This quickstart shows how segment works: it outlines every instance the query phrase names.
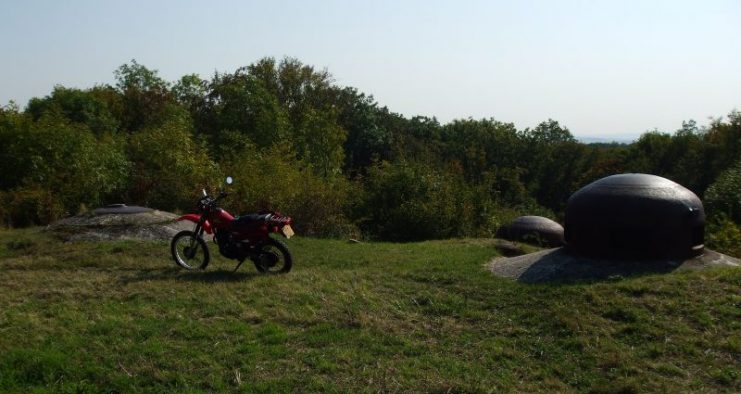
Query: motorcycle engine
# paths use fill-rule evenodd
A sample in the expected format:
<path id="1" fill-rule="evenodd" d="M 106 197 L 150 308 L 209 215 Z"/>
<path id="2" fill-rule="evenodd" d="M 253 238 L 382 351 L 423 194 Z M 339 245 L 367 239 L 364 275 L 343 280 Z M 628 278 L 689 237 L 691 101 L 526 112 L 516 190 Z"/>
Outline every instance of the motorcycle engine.
<path id="1" fill-rule="evenodd" d="M 231 259 L 236 259 L 240 258 L 240 248 L 238 244 L 232 238 L 231 234 L 227 231 L 217 231 L 214 236 L 214 238 L 219 247 L 220 253 L 225 257 Z"/>

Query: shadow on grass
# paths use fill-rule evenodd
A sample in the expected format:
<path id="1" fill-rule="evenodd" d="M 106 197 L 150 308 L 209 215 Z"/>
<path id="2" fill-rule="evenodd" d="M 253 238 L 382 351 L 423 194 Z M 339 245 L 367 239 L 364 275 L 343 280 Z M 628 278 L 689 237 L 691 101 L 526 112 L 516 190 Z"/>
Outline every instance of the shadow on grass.
<path id="1" fill-rule="evenodd" d="M 123 285 L 132 283 L 148 281 L 185 281 L 210 283 L 233 282 L 237 282 L 250 280 L 263 274 L 255 272 L 234 272 L 230 270 L 206 271 L 197 270 L 191 271 L 185 271 L 175 268 L 167 268 L 169 269 L 141 271 L 137 274 L 129 277 L 123 278 L 120 281 Z"/>

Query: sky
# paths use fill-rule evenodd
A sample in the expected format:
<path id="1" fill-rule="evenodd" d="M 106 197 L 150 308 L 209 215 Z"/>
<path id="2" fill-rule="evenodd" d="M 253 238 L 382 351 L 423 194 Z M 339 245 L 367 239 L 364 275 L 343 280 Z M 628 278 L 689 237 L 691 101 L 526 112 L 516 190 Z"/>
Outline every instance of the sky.
<path id="1" fill-rule="evenodd" d="M 703 125 L 741 107 L 741 0 L 718 0 L 512 1 L 357 0 L 293 1 L 85 0 L 0 0 L 0 106 L 13 100 L 23 108 L 30 98 L 48 96 L 55 85 L 85 89 L 98 84 L 114 84 L 114 70 L 133 59 L 172 82 L 191 72 L 210 79 L 216 72 L 231 72 L 269 55 L 278 59 L 289 56 L 320 69 L 326 68 L 339 86 L 351 86 L 374 97 L 379 104 L 405 116 L 433 116 L 443 123 L 462 118 L 495 118 L 524 130 L 550 118 L 558 121 L 578 137 L 632 138 L 648 130 L 674 132 L 689 118 Z"/>

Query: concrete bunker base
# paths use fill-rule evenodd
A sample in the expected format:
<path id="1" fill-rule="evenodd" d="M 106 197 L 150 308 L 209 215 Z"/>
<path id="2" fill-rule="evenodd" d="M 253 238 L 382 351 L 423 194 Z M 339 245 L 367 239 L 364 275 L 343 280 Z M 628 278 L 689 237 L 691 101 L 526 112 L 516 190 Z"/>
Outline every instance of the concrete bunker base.
<path id="1" fill-rule="evenodd" d="M 61 239 L 67 241 L 131 240 L 157 240 L 164 241 L 169 240 L 178 232 L 184 230 L 192 230 L 194 226 L 191 222 L 174 222 L 178 215 L 162 211 L 147 209 L 134 209 L 129 212 L 111 213 L 107 210 L 102 212 L 98 210 L 89 213 L 63 219 L 47 226 L 46 230 Z"/>
<path id="2" fill-rule="evenodd" d="M 555 248 L 520 256 L 496 258 L 486 265 L 494 275 L 517 280 L 518 282 L 534 284 L 541 283 L 570 283 L 587 282 L 650 274 L 667 273 L 675 271 L 705 269 L 715 267 L 741 267 L 741 259 L 736 258 L 706 249 L 702 255 L 690 258 L 682 259 L 635 260 L 623 259 L 599 259 L 589 258 L 568 253 L 564 248 Z"/>

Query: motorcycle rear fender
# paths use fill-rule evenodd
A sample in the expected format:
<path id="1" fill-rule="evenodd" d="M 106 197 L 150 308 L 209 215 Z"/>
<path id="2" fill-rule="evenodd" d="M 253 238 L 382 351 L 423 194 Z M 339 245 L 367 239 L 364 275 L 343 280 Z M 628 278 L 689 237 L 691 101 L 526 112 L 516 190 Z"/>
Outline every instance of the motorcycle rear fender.
<path id="1" fill-rule="evenodd" d="M 196 223 L 200 222 L 201 216 L 202 215 L 194 214 L 186 214 L 176 219 L 175 221 L 179 222 L 180 221 L 190 221 Z M 212 228 L 207 219 L 205 222 L 204 220 L 203 227 L 204 231 L 208 234 L 212 234 L 213 232 Z"/>

